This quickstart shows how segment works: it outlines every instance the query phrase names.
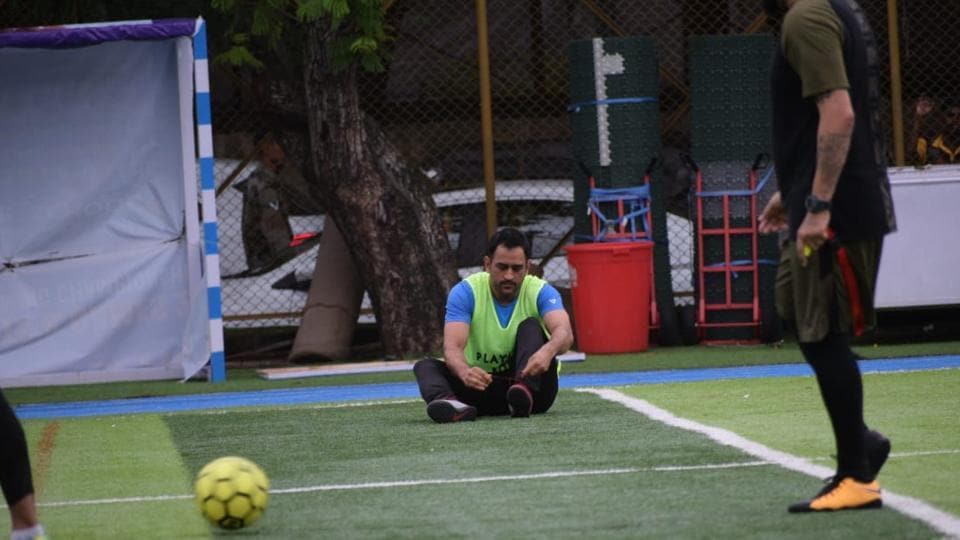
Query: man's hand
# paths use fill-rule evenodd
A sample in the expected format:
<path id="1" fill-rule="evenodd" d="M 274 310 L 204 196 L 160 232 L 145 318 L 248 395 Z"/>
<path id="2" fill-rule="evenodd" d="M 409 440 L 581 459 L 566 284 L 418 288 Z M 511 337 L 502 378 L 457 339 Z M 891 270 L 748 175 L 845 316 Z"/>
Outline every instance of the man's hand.
<path id="1" fill-rule="evenodd" d="M 467 387 L 481 391 L 485 390 L 492 380 L 492 376 L 486 372 L 482 368 L 469 366 L 464 354 L 470 331 L 470 324 L 452 321 L 444 324 L 444 359 L 449 369 L 460 378 Z"/>
<path id="2" fill-rule="evenodd" d="M 488 385 L 493 381 L 493 376 L 488 373 L 481 368 L 475 367 L 469 367 L 457 374 L 457 375 L 466 387 L 481 391 L 486 390 Z"/>
<path id="3" fill-rule="evenodd" d="M 551 338 L 529 357 L 526 365 L 519 375 L 521 379 L 532 376 L 537 376 L 545 373 L 556 355 L 566 352 L 573 343 L 573 332 L 569 316 L 565 309 L 556 309 L 545 313 L 543 321 Z"/>
<path id="4" fill-rule="evenodd" d="M 477 367 L 470 367 L 459 375 L 464 384 L 469 388 L 481 391 L 485 390 L 492 381 L 493 380 L 492 375 L 488 373 L 481 368 Z"/>
<path id="5" fill-rule="evenodd" d="M 521 379 L 531 376 L 536 376 L 540 375 L 548 370 L 553 357 L 541 347 L 535 353 L 531 355 L 525 367 L 520 374 Z"/>
<path id="6" fill-rule="evenodd" d="M 786 210 L 782 203 L 780 192 L 777 190 L 766 205 L 759 219 L 759 232 L 763 234 L 774 233 L 785 230 L 788 227 Z"/>
<path id="7" fill-rule="evenodd" d="M 828 239 L 828 229 L 830 221 L 830 211 L 824 211 L 816 213 L 807 213 L 797 233 L 796 246 L 797 253 L 802 266 L 806 266 L 807 259 L 809 255 L 816 252 Z"/>

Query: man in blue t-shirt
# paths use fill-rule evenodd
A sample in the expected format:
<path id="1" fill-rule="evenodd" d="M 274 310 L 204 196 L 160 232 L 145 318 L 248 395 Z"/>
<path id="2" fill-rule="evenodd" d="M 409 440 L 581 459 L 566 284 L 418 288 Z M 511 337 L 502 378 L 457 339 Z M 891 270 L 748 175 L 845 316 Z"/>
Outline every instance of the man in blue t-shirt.
<path id="1" fill-rule="evenodd" d="M 503 228 L 490 239 L 484 259 L 484 270 L 467 277 L 451 289 L 447 300 L 443 345 L 444 360 L 425 358 L 415 365 L 414 372 L 430 418 L 439 423 L 473 420 L 479 415 L 505 415 L 523 417 L 547 411 L 554 402 L 558 388 L 558 363 L 556 356 L 568 350 L 573 341 L 572 327 L 558 291 L 544 280 L 528 274 L 530 249 L 525 235 L 515 228 Z"/>

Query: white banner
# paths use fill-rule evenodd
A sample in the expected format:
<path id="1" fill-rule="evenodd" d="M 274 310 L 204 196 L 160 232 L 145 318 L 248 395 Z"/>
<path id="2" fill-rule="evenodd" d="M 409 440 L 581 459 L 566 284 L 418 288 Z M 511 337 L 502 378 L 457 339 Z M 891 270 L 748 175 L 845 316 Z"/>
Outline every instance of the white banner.
<path id="1" fill-rule="evenodd" d="M 185 95 L 179 84 L 177 45 L 174 41 L 119 41 L 72 49 L 34 49 L 0 48 L 0 72 L 8 74 L 0 88 L 0 311 L 0 386 L 158 378 L 179 378 L 191 375 L 209 359 L 206 289 L 199 267 L 186 262 L 201 252 L 196 240 L 188 244 L 185 229 L 185 204 L 196 205 L 196 194 L 186 200 L 184 172 L 196 157 L 183 155 L 194 143 L 184 144 L 181 129 L 181 100 L 192 103 L 192 91 Z"/>

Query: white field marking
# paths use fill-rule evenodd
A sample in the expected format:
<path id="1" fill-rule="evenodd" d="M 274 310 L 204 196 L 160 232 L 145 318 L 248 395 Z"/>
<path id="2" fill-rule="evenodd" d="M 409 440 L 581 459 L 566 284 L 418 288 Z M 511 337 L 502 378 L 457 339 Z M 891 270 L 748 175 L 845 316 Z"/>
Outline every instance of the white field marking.
<path id="1" fill-rule="evenodd" d="M 401 481 L 374 482 L 354 484 L 336 484 L 271 490 L 271 494 L 278 493 L 302 493 L 306 492 L 348 490 L 377 488 L 410 487 L 433 485 L 462 484 L 504 481 L 541 479 L 628 474 L 647 472 L 668 472 L 749 467 L 769 465 L 773 464 L 763 461 L 749 461 L 743 462 L 686 466 L 663 466 L 640 468 L 619 468 L 573 471 L 558 471 L 539 473 L 480 477 L 453 479 L 432 479 Z"/>
<path id="2" fill-rule="evenodd" d="M 925 373 L 930 372 L 954 370 L 960 369 L 960 368 L 947 366 L 949 367 L 929 368 L 921 368 L 880 371 L 865 371 L 861 374 L 864 376 L 891 375 L 895 375 L 924 372 Z M 813 376 L 811 372 L 811 376 Z"/>
<path id="3" fill-rule="evenodd" d="M 960 449 L 947 449 L 943 450 L 918 451 L 908 452 L 891 452 L 887 458 L 894 458 L 917 457 L 942 455 L 955 454 L 960 453 Z M 822 456 L 807 458 L 814 461 L 831 461 L 835 460 L 835 457 L 831 456 L 826 457 Z"/>
<path id="4" fill-rule="evenodd" d="M 333 409 L 385 405 L 404 404 L 408 403 L 423 402 L 419 399 L 400 399 L 398 400 L 366 401 L 358 402 L 327 403 L 310 405 L 276 405 L 254 406 L 231 407 L 220 409 L 211 409 L 191 411 L 176 411 L 165 414 L 221 415 L 236 413 L 247 413 L 253 411 L 269 410 L 274 411 L 299 410 L 310 410 Z"/>
<path id="5" fill-rule="evenodd" d="M 297 407 L 293 407 L 291 408 L 322 409 L 330 409 L 343 408 L 388 405 L 424 402 L 420 399 L 396 399 L 394 400 L 379 400 L 355 402 L 331 403 Z"/>
<path id="6" fill-rule="evenodd" d="M 739 468 L 774 465 L 765 461 L 746 461 L 725 463 L 683 466 L 659 466 L 640 468 L 635 467 L 572 471 L 559 471 L 540 473 L 492 476 L 452 479 L 432 479 L 373 482 L 350 484 L 331 484 L 269 490 L 270 495 L 314 492 L 425 486 L 434 485 L 463 484 L 504 481 L 563 478 L 574 477 L 631 474 L 650 472 L 669 472 Z M 47 502 L 38 503 L 42 507 L 55 507 L 99 505 L 192 499 L 193 495 L 162 495 L 136 497 Z"/>
<path id="7" fill-rule="evenodd" d="M 129 503 L 131 503 L 193 499 L 194 495 L 161 495 L 157 496 L 148 496 L 117 498 L 112 498 L 85 500 L 44 502 L 38 503 L 37 506 L 42 507 L 60 507 L 83 506 Z"/>
<path id="8" fill-rule="evenodd" d="M 823 478 L 834 474 L 833 469 L 811 463 L 806 459 L 773 449 L 745 438 L 728 430 L 699 423 L 685 418 L 679 417 L 644 400 L 628 396 L 615 390 L 591 388 L 580 388 L 575 391 L 595 394 L 604 399 L 619 403 L 652 419 L 671 426 L 703 434 L 718 443 L 736 448 L 748 454 L 781 467 L 819 478 Z M 892 508 L 905 515 L 921 521 L 951 537 L 960 537 L 960 518 L 937 508 L 921 500 L 884 490 L 883 496 L 884 506 Z"/>

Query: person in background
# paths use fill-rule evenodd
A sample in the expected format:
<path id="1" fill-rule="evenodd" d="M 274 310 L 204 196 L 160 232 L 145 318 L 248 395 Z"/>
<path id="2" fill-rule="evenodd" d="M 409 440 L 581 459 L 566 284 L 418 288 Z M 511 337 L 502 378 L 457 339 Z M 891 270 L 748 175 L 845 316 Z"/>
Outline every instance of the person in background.
<path id="1" fill-rule="evenodd" d="M 448 296 L 443 336 L 444 359 L 425 358 L 414 365 L 414 372 L 430 418 L 439 423 L 475 420 L 478 415 L 506 415 L 520 418 L 545 412 L 553 405 L 558 389 L 558 355 L 567 351 L 573 342 L 573 334 L 569 318 L 558 291 L 544 280 L 530 275 L 530 248 L 526 235 L 514 228 L 503 228 L 490 239 L 483 261 L 484 270 L 467 277 L 452 288 Z"/>
<path id="2" fill-rule="evenodd" d="M 953 98 L 944 100 L 939 106 L 932 100 L 926 97 L 921 97 L 917 102 L 915 109 L 914 128 L 915 149 L 914 164 L 918 167 L 929 165 L 952 164 L 960 164 L 960 100 Z M 942 118 L 933 118 L 933 114 L 936 109 L 942 110 Z"/>
<path id="3" fill-rule="evenodd" d="M 849 334 L 858 335 L 874 323 L 873 298 L 884 236 L 896 228 L 879 122 L 877 45 L 863 12 L 853 0 L 763 0 L 771 19 L 782 21 L 779 45 L 771 72 L 774 159 L 779 188 L 758 218 L 761 233 L 789 231 L 782 253 L 776 283 L 776 305 L 781 318 L 794 321 L 801 353 L 814 372 L 831 424 L 837 450 L 837 472 L 812 499 L 788 506 L 789 512 L 810 512 L 881 507 L 882 499 L 877 476 L 890 451 L 890 441 L 864 423 L 862 379 L 856 357 L 849 346 Z"/>
<path id="4" fill-rule="evenodd" d="M 261 142 L 259 149 L 259 168 L 242 183 L 244 196 L 241 222 L 242 226 L 242 237 L 249 273 L 256 274 L 267 271 L 283 262 L 284 254 L 290 251 L 290 244 L 293 234 L 288 218 L 290 212 L 279 181 L 279 176 L 286 163 L 286 155 L 281 146 L 274 140 L 268 137 Z"/>
<path id="5" fill-rule="evenodd" d="M 12 527 L 11 540 L 42 540 L 46 538 L 44 530 L 39 521 L 33 489 L 32 476 L 26 440 L 22 426 L 6 399 L 2 391 L 0 391 L 0 483 L 10 516 Z"/>

